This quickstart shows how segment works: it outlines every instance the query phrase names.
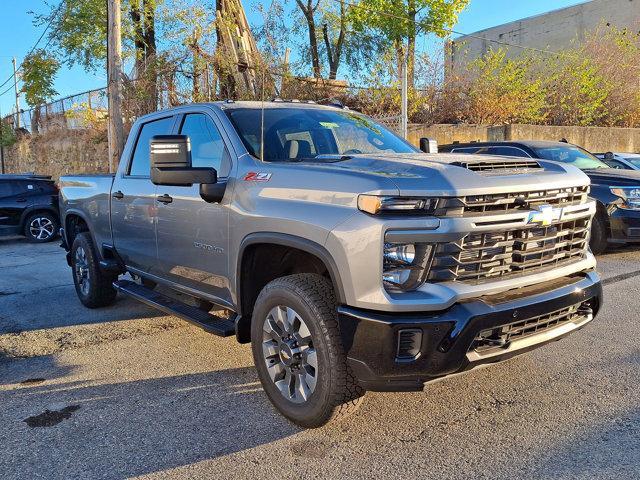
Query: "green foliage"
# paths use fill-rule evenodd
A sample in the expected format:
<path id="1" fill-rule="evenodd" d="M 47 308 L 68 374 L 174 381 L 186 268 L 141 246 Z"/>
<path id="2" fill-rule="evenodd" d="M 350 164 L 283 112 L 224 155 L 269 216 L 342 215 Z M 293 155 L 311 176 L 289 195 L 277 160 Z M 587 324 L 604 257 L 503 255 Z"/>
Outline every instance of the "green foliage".
<path id="1" fill-rule="evenodd" d="M 35 15 L 35 25 L 42 26 L 52 22 L 49 29 L 52 43 L 66 63 L 70 66 L 76 64 L 80 65 L 88 71 L 104 68 L 107 51 L 106 43 L 107 33 L 107 9 L 105 0 L 65 0 L 62 10 L 58 12 L 58 4 L 52 6 L 49 13 L 42 15 Z M 123 16 L 123 21 L 127 20 Z"/>
<path id="2" fill-rule="evenodd" d="M 406 1 L 388 0 L 362 0 L 350 13 L 356 29 L 360 31 L 371 29 L 379 31 L 391 41 L 397 41 L 416 36 L 422 33 L 433 33 L 441 37 L 448 36 L 448 29 L 455 25 L 458 15 L 468 4 L 470 0 L 410 0 Z M 385 11 L 386 14 L 376 13 Z"/>
<path id="3" fill-rule="evenodd" d="M 16 136 L 14 131 L 11 126 L 5 123 L 4 121 L 0 120 L 0 147 L 5 147 L 13 145 L 16 141 Z"/>
<path id="4" fill-rule="evenodd" d="M 465 92 L 468 97 L 467 108 L 462 115 L 473 123 L 487 124 L 508 123 L 539 123 L 545 120 L 545 110 L 546 90 L 541 79 L 531 75 L 530 71 L 533 61 L 528 58 L 507 59 L 504 49 L 490 51 L 484 56 L 474 61 L 468 66 L 467 81 Z"/>
<path id="5" fill-rule="evenodd" d="M 43 50 L 39 49 L 26 56 L 22 64 L 22 91 L 25 95 L 27 103 L 33 107 L 43 104 L 52 99 L 57 93 L 53 86 L 55 76 L 59 68 L 59 63 L 54 57 Z"/>

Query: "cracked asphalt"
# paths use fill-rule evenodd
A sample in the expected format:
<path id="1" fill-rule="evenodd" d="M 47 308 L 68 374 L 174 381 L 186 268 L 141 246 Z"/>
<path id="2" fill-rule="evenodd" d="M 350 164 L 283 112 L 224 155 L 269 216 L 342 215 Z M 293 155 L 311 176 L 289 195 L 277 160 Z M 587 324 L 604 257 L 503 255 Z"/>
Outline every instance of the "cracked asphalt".
<path id="1" fill-rule="evenodd" d="M 86 310 L 77 300 L 63 252 L 56 244 L 32 245 L 18 239 L 0 239 L 0 474 L 3 479 L 68 478 L 354 478 L 621 479 L 640 478 L 640 294 L 640 250 L 615 250 L 599 258 L 599 268 L 605 281 L 605 306 L 593 324 L 568 338 L 508 362 L 433 384 L 420 393 L 369 393 L 361 410 L 345 421 L 305 432 L 286 421 L 272 409 L 257 381 L 248 346 L 214 336 L 123 297 L 108 309 Z"/>

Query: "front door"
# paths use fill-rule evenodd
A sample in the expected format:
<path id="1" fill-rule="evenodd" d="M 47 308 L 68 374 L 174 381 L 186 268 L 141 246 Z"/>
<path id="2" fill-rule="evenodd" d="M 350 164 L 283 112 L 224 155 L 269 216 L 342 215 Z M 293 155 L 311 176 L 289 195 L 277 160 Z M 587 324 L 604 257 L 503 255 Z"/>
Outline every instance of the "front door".
<path id="1" fill-rule="evenodd" d="M 198 183 L 190 187 L 166 186 L 158 186 L 156 196 L 164 198 L 164 202 L 158 204 L 157 223 L 158 264 L 163 277 L 168 280 L 225 301 L 231 301 L 228 280 L 228 212 L 223 203 L 206 203 L 200 196 Z M 230 162 L 224 142 L 214 120 L 205 112 L 185 114 L 180 121 L 179 133 L 189 136 L 192 155 L 192 167 L 212 167 L 217 170 L 220 181 L 224 182 L 230 170 Z"/>
<path id="2" fill-rule="evenodd" d="M 142 124 L 137 132 L 132 132 L 136 137 L 132 147 L 125 151 L 123 160 L 128 157 L 129 162 L 125 169 L 116 175 L 111 194 L 112 229 L 114 245 L 118 253 L 128 267 L 148 273 L 155 274 L 157 269 L 156 224 L 157 205 L 156 196 L 156 187 L 150 180 L 150 139 L 155 135 L 166 135 L 172 133 L 175 117 L 169 116 Z"/>

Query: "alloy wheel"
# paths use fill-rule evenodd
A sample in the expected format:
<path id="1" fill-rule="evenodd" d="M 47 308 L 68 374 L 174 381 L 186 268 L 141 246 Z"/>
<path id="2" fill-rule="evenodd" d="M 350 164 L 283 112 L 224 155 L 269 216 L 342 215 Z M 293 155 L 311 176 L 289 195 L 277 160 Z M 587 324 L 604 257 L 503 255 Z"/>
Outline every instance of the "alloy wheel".
<path id="1" fill-rule="evenodd" d="M 83 247 L 77 247 L 75 254 L 75 259 L 74 270 L 77 281 L 81 291 L 83 295 L 88 295 L 90 288 L 90 275 L 88 262 L 86 253 Z"/>
<path id="2" fill-rule="evenodd" d="M 35 238 L 39 240 L 46 240 L 50 238 L 54 235 L 55 227 L 53 223 L 49 218 L 45 217 L 36 217 L 30 222 L 29 229 L 30 234 Z"/>
<path id="3" fill-rule="evenodd" d="M 307 401 L 315 389 L 318 376 L 317 357 L 310 330 L 299 314 L 290 307 L 279 305 L 270 310 L 263 324 L 263 334 L 262 349 L 265 363 L 270 377 L 282 395 L 288 400 L 294 403 L 303 403 Z"/>

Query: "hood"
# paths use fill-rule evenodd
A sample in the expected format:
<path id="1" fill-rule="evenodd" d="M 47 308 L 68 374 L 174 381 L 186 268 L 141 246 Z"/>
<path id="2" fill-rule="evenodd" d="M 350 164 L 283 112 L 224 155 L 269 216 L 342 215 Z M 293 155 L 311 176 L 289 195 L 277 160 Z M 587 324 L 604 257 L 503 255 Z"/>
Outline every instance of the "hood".
<path id="1" fill-rule="evenodd" d="M 602 168 L 598 169 L 583 170 L 591 180 L 592 184 L 608 186 L 635 186 L 640 185 L 640 171 L 632 170 L 626 170 L 610 168 Z"/>
<path id="2" fill-rule="evenodd" d="M 334 162 L 314 162 L 295 164 L 299 167 L 306 169 L 333 170 L 335 174 L 360 175 L 368 177 L 383 177 L 396 185 L 401 195 L 417 195 L 460 196 L 473 194 L 514 192 L 588 185 L 590 180 L 584 173 L 572 166 L 544 160 L 478 155 L 450 154 L 414 154 L 353 155 Z"/>

